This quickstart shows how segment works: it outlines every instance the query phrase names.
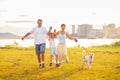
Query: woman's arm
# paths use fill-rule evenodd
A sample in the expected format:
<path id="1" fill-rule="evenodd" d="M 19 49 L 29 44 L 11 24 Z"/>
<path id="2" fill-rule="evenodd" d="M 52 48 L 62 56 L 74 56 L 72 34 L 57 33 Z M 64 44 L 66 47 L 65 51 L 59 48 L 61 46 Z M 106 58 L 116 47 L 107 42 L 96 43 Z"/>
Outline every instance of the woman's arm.
<path id="1" fill-rule="evenodd" d="M 66 36 L 71 40 L 74 40 L 77 39 L 71 36 L 66 32 Z"/>

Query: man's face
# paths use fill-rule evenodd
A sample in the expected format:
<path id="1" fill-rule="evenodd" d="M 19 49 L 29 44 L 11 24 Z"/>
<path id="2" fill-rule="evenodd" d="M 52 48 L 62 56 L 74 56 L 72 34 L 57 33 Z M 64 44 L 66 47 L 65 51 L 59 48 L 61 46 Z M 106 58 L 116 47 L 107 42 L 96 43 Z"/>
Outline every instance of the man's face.
<path id="1" fill-rule="evenodd" d="M 42 25 L 42 21 L 38 21 L 38 23 L 37 21 L 38 25 Z"/>

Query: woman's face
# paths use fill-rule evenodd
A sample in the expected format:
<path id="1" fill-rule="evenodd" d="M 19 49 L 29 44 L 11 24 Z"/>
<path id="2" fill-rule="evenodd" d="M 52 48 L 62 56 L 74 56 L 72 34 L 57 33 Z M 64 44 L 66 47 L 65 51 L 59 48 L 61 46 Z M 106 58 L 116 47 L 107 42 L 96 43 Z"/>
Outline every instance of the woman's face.
<path id="1" fill-rule="evenodd" d="M 65 30 L 66 25 L 65 27 L 64 25 L 60 27 L 62 28 L 60 29 Z"/>

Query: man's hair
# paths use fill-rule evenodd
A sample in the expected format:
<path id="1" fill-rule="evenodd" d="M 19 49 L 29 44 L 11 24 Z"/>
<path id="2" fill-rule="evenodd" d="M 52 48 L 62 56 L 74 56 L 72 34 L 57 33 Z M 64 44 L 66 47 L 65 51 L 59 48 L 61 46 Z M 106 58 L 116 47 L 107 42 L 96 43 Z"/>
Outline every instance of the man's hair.
<path id="1" fill-rule="evenodd" d="M 65 24 L 61 24 L 61 28 L 63 26 L 67 26 Z"/>
<path id="2" fill-rule="evenodd" d="M 42 21 L 42 19 L 38 19 L 38 21 Z"/>

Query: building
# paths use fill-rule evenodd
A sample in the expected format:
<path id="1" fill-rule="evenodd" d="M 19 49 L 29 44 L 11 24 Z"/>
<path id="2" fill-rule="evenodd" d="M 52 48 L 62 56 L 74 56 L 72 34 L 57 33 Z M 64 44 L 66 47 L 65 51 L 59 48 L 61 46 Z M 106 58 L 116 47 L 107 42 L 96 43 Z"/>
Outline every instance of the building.
<path id="1" fill-rule="evenodd" d="M 106 38 L 116 38 L 117 36 L 117 30 L 115 26 L 115 24 L 108 24 L 107 28 L 106 26 L 105 34 Z"/>
<path id="2" fill-rule="evenodd" d="M 120 38 L 120 27 L 118 27 L 117 30 L 117 37 Z"/>
<path id="3" fill-rule="evenodd" d="M 89 34 L 92 29 L 92 25 L 86 24 L 81 24 L 83 25 L 78 25 L 77 34 L 79 38 L 88 38 L 89 36 Z"/>
<path id="4" fill-rule="evenodd" d="M 72 25 L 72 33 L 74 36 L 75 32 L 75 25 Z"/>
<path id="5" fill-rule="evenodd" d="M 101 29 L 92 29 L 89 34 L 88 37 L 89 38 L 103 38 L 104 36 L 104 31 Z"/>
<path id="6" fill-rule="evenodd" d="M 76 28 L 76 25 L 72 25 L 72 32 L 71 36 L 76 37 L 77 37 L 77 34 L 75 28 L 76 30 L 75 26 Z"/>
<path id="7" fill-rule="evenodd" d="M 103 26 L 102 30 L 100 27 L 100 29 L 96 28 L 98 29 L 94 29 L 92 25 L 86 24 L 81 24 L 83 25 L 78 25 L 77 32 L 76 34 L 78 35 L 75 35 L 79 38 L 120 38 L 120 27 L 116 27 L 116 25 L 114 24 L 103 25 Z M 75 29 L 73 25 L 72 30 L 73 28 L 72 33 L 75 33 L 74 30 L 75 32 Z"/>

